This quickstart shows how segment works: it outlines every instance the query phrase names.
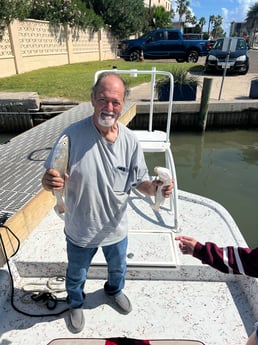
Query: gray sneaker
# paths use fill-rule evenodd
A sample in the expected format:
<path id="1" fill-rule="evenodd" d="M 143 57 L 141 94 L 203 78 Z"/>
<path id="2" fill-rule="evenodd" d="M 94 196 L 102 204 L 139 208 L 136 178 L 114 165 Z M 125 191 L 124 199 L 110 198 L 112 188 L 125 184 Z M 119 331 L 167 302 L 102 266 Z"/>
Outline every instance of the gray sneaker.
<path id="1" fill-rule="evenodd" d="M 132 310 L 132 306 L 130 301 L 128 297 L 122 292 L 121 292 L 117 295 L 107 295 L 111 301 L 115 303 L 115 305 L 119 307 L 119 309 L 125 313 L 126 314 L 130 313 Z"/>
<path id="2" fill-rule="evenodd" d="M 85 321 L 82 308 L 75 308 L 69 310 L 68 329 L 73 333 L 78 333 L 82 331 L 84 327 L 85 323 Z"/>

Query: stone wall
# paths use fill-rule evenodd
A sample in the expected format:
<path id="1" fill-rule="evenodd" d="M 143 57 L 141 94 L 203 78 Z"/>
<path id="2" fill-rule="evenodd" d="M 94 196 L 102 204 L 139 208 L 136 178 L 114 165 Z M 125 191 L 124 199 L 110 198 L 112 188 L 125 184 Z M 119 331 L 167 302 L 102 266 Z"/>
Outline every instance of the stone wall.
<path id="1" fill-rule="evenodd" d="M 34 20 L 27 20 L 23 21 L 15 21 L 6 28 L 2 28 L 0 32 L 0 77 L 5 77 L 30 71 L 41 68 L 88 61 L 101 61 L 116 58 L 117 48 L 117 41 L 109 32 L 102 29 L 97 32 L 77 30 L 63 27 L 52 27 L 49 22 Z"/>

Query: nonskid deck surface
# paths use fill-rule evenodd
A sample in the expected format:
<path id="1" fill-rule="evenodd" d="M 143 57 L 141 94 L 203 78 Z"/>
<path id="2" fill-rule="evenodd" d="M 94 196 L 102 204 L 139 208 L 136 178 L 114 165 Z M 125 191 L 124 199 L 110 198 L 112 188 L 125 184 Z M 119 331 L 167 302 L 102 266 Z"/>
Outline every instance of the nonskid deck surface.
<path id="1" fill-rule="evenodd" d="M 150 197 L 146 197 L 136 192 L 131 194 L 127 210 L 129 229 L 129 240 L 127 261 L 128 265 L 128 275 L 134 277 L 137 273 L 138 279 L 153 277 L 157 274 L 159 279 L 168 279 L 171 274 L 174 280 L 176 274 L 180 279 L 179 267 L 192 265 L 198 267 L 203 267 L 197 260 L 187 256 L 179 256 L 178 245 L 173 238 L 179 230 L 182 234 L 187 234 L 197 238 L 201 241 L 212 241 L 222 245 L 246 245 L 244 240 L 238 228 L 232 218 L 223 207 L 211 200 L 180 191 L 179 196 L 179 207 L 180 213 L 178 230 L 175 229 L 172 215 L 167 200 L 158 213 L 150 207 L 153 201 Z M 58 275 L 65 275 L 66 263 L 66 243 L 63 229 L 64 225 L 63 221 L 51 210 L 47 217 L 40 223 L 30 236 L 14 259 L 19 275 L 24 277 L 37 276 L 46 277 Z M 90 277 L 105 279 L 105 261 L 100 249 L 92 262 L 96 265 L 89 273 Z M 194 273 L 191 266 L 189 274 Z M 213 275 L 218 273 L 212 269 Z"/>
<path id="2" fill-rule="evenodd" d="M 120 336 L 156 339 L 194 339 L 202 341 L 208 345 L 228 344 L 229 345 L 245 343 L 247 330 L 250 333 L 254 318 L 250 312 L 249 306 L 236 282 L 216 282 L 166 281 L 127 280 L 125 290 L 133 305 L 133 311 L 128 315 L 119 314 L 108 301 L 103 292 L 104 280 L 88 280 L 86 286 L 86 301 L 83 308 L 86 321 L 85 329 L 78 336 L 83 337 L 107 337 Z M 3 309 L 0 320 L 1 342 L 5 344 L 45 344 L 57 337 L 74 337 L 67 329 L 67 313 L 56 317 L 27 317 L 13 311 L 8 300 Z M 16 288 L 16 305 L 30 313 L 37 314 L 43 314 L 49 312 L 46 307 L 34 304 L 23 304 L 20 298 L 23 294 L 20 288 Z M 238 309 L 242 310 L 242 319 L 239 315 Z M 66 304 L 60 304 L 60 308 L 65 308 Z"/>
<path id="3" fill-rule="evenodd" d="M 208 345 L 234 344 L 244 344 L 256 320 L 244 292 L 254 285 L 253 278 L 237 277 L 221 274 L 209 267 L 203 265 L 196 259 L 181 254 L 173 238 L 173 218 L 166 203 L 159 212 L 154 212 L 150 207 L 151 198 L 145 198 L 136 193 L 132 195 L 128 206 L 129 234 L 129 243 L 128 254 L 134 254 L 128 258 L 128 271 L 125 290 L 133 305 L 133 311 L 128 315 L 119 314 L 103 293 L 103 287 L 106 277 L 106 270 L 100 251 L 89 273 L 89 278 L 85 286 L 86 298 L 84 312 L 86 323 L 84 330 L 78 335 L 82 338 L 101 338 L 121 336 L 143 339 L 192 339 L 199 340 Z M 34 314 L 50 312 L 44 306 L 34 303 L 24 304 L 24 285 L 37 282 L 45 283 L 49 277 L 65 274 L 66 260 L 65 241 L 63 231 L 63 222 L 51 211 L 23 244 L 18 254 L 11 261 L 15 279 L 15 303 L 21 309 Z M 180 228 L 183 234 L 195 237 L 202 241 L 212 240 L 222 245 L 229 244 L 244 245 L 244 240 L 232 219 L 222 207 L 207 199 L 198 197 L 188 193 L 179 192 Z M 13 311 L 8 297 L 3 306 L 0 321 L 1 344 L 47 344 L 53 339 L 75 337 L 66 329 L 67 313 L 54 317 L 28 317 Z M 66 303 L 60 303 L 56 311 L 67 307 Z M 132 243 L 137 244 L 138 248 L 132 247 Z M 143 257 L 139 259 L 138 253 L 142 253 Z M 136 257 L 136 263 L 129 263 Z M 171 263 L 175 259 L 177 266 Z M 26 295 L 25 302 L 29 299 Z"/>

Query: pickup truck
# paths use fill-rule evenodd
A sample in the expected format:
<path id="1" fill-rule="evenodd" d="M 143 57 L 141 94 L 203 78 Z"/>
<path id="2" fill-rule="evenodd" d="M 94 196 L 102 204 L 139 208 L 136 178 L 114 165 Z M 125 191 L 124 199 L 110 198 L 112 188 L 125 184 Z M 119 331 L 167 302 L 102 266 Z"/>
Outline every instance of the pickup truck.
<path id="1" fill-rule="evenodd" d="M 209 51 L 209 40 L 185 40 L 181 31 L 172 29 L 156 29 L 136 39 L 128 39 L 120 41 L 118 47 L 118 56 L 128 61 L 138 61 L 142 59 L 170 59 L 168 58 L 176 59 L 177 62 L 190 62 L 197 63 L 199 56 L 207 56 Z"/>

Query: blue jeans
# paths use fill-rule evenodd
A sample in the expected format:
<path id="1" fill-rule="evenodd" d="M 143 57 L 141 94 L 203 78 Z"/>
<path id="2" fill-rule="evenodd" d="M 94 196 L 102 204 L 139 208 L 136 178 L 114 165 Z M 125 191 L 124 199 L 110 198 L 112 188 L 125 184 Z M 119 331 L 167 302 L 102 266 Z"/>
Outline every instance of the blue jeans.
<path id="1" fill-rule="evenodd" d="M 87 273 L 92 260 L 98 249 L 99 248 L 87 248 L 79 247 L 73 244 L 67 239 L 67 247 L 68 263 L 66 275 L 66 288 L 68 296 L 68 303 L 71 308 L 78 308 L 82 306 L 85 299 L 85 295 L 83 291 L 87 276 Z M 104 286 L 105 292 L 110 295 L 117 295 L 124 288 L 126 269 L 126 257 L 128 238 L 126 237 L 121 241 L 112 245 L 101 247 L 108 266 L 108 279 Z"/>

